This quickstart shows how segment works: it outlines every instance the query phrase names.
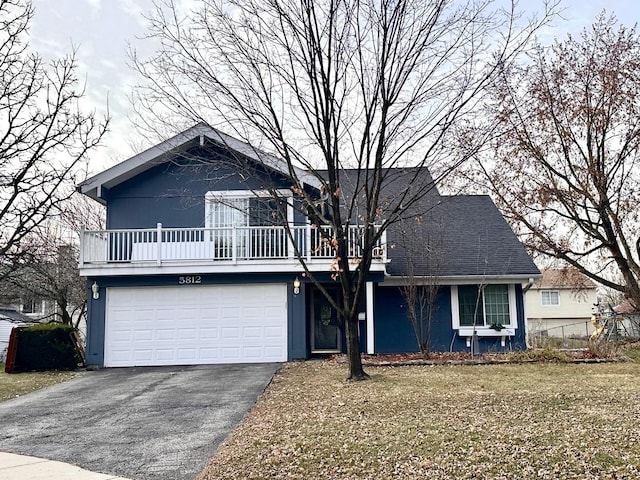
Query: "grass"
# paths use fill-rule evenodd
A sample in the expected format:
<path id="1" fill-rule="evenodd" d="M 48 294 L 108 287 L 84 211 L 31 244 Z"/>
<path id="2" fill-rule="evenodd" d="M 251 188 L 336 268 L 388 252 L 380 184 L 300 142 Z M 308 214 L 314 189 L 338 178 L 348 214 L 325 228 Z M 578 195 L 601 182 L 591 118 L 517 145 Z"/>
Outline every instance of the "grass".
<path id="1" fill-rule="evenodd" d="M 0 363 L 0 402 L 4 401 L 59 383 L 69 380 L 75 376 L 80 375 L 76 372 L 35 372 L 11 374 L 4 373 L 4 364 Z"/>
<path id="2" fill-rule="evenodd" d="M 358 383 L 345 382 L 345 368 L 330 362 L 312 361 L 286 364 L 252 411 L 226 441 L 199 479 L 325 478 L 330 479 L 428 478 L 433 479 L 553 479 L 558 478 L 593 479 L 640 478 L 640 368 L 639 363 L 575 364 L 513 364 L 482 366 L 453 366 L 369 367 L 370 381 Z"/>

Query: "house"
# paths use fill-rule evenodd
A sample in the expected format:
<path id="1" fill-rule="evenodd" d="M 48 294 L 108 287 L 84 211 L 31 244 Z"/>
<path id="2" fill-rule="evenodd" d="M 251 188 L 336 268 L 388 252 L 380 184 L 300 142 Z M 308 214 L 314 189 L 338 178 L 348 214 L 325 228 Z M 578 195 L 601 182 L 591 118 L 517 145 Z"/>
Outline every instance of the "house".
<path id="1" fill-rule="evenodd" d="M 87 280 L 88 303 L 87 364 L 110 367 L 127 366 L 285 361 L 345 351 L 344 333 L 329 302 L 304 275 L 296 253 L 304 258 L 308 267 L 332 295 L 340 295 L 330 273 L 334 256 L 330 244 L 322 241 L 323 226 L 312 225 L 297 205 L 285 163 L 206 125 L 198 125 L 81 183 L 79 191 L 107 206 L 106 231 L 83 231 L 79 271 Z M 410 280 L 422 288 L 436 283 L 437 293 L 431 304 L 430 349 L 468 351 L 475 331 L 480 350 L 525 349 L 525 329 L 522 284 L 538 277 L 540 273 L 488 196 L 442 196 L 435 190 L 424 197 L 415 217 L 389 227 L 375 249 L 359 321 L 362 352 L 373 353 L 411 352 L 419 348 L 408 314 L 404 288 Z M 390 172 L 382 197 L 390 198 L 408 185 L 412 175 L 429 175 L 426 170 L 398 169 Z M 321 187 L 316 176 L 299 171 L 305 190 L 322 201 Z M 348 228 L 353 257 L 358 258 L 358 225 Z M 279 204 L 267 195 L 266 184 L 289 199 Z M 344 195 L 349 196 L 349 179 L 355 172 L 344 170 Z M 290 224 L 290 237 L 282 222 Z M 244 168 L 234 166 L 239 157 Z"/>
<path id="2" fill-rule="evenodd" d="M 621 328 L 622 334 L 636 338 L 640 338 L 640 310 L 634 307 L 632 303 L 629 299 L 624 299 L 621 303 L 613 308 L 615 312 L 622 320 L 620 324 Z"/>
<path id="3" fill-rule="evenodd" d="M 534 283 L 526 293 L 526 310 L 528 332 L 534 335 L 541 335 L 564 338 L 569 337 L 589 337 L 593 331 L 593 327 L 590 321 L 594 305 L 598 303 L 596 284 L 577 270 L 570 268 L 546 269 L 542 271 L 542 277 Z"/>
<path id="4" fill-rule="evenodd" d="M 15 327 L 27 326 L 33 324 L 33 320 L 28 316 L 21 313 L 11 306 L 4 305 L 0 305 L 0 362 L 4 362 L 6 358 L 6 354 L 12 329 Z"/>

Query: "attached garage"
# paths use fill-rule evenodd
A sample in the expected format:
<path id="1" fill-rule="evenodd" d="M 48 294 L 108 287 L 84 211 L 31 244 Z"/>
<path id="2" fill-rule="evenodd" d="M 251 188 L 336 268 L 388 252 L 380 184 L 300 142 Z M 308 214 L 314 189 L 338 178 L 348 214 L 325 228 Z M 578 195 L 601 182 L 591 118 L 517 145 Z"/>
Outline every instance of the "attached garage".
<path id="1" fill-rule="evenodd" d="M 253 284 L 249 285 L 187 285 L 172 287 L 147 287 L 107 288 L 106 301 L 105 338 L 105 367 L 136 366 L 187 365 L 201 364 L 279 362 L 287 360 L 287 293 L 286 284 Z"/>

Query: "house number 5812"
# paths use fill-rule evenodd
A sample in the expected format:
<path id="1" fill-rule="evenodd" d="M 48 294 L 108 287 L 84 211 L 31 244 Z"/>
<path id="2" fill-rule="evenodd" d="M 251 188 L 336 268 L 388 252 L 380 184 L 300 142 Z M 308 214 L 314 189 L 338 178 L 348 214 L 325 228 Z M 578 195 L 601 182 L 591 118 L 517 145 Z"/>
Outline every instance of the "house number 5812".
<path id="1" fill-rule="evenodd" d="M 200 284 L 202 283 L 202 279 L 200 275 L 196 275 L 198 276 L 182 276 L 178 277 L 178 282 L 180 285 L 193 284 Z"/>

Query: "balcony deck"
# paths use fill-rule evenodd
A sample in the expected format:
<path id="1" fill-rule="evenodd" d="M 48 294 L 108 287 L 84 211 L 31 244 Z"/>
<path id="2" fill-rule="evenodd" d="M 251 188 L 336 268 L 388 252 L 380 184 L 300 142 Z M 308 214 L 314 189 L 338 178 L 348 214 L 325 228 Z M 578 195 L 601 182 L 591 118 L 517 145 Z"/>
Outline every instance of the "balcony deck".
<path id="1" fill-rule="evenodd" d="M 280 226 L 257 226 L 218 228 L 164 228 L 159 223 L 156 229 L 134 229 L 83 231 L 81 243 L 80 272 L 83 276 L 187 273 L 266 272 L 287 272 L 300 270 L 300 259 L 304 259 L 311 271 L 329 271 L 335 260 L 335 251 L 332 245 L 333 233 L 331 227 L 294 226 L 287 228 Z M 361 257 L 361 245 L 362 227 L 353 226 L 348 229 L 349 258 L 356 260 Z M 375 247 L 371 271 L 384 271 L 386 260 L 385 232 Z"/>

